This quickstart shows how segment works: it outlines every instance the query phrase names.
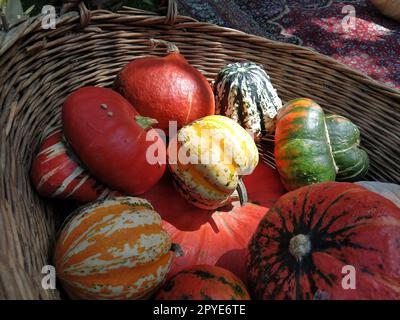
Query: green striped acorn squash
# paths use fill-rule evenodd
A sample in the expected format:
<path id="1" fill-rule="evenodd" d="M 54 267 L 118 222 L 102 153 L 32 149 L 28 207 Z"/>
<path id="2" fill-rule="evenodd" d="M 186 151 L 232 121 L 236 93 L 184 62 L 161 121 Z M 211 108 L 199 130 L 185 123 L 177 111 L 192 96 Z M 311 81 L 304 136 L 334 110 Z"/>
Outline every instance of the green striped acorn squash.
<path id="1" fill-rule="evenodd" d="M 242 62 L 238 63 L 232 63 L 227 65 L 221 69 L 216 78 L 214 84 L 214 91 L 216 107 L 216 114 L 224 115 L 231 118 L 241 124 L 244 128 L 252 133 L 255 140 L 259 140 L 263 135 L 273 133 L 275 128 L 275 117 L 278 110 L 282 107 L 282 103 L 275 89 L 270 81 L 270 78 L 262 66 L 252 62 Z"/>
<path id="2" fill-rule="evenodd" d="M 288 102 L 278 113 L 275 136 L 275 150 L 274 150 L 276 166 L 281 178 L 283 184 L 288 191 L 293 190 L 303 186 L 326 181 L 334 181 L 336 177 L 337 168 L 334 161 L 331 148 L 323 110 L 317 103 L 310 99 L 304 98 L 299 98 Z"/>
<path id="3" fill-rule="evenodd" d="M 332 151 L 335 162 L 338 168 L 338 172 L 336 176 L 336 181 L 356 181 L 364 177 L 368 170 L 369 166 L 369 160 L 368 155 L 365 150 L 360 149 L 359 145 L 360 143 L 360 133 L 359 128 L 348 119 L 339 115 L 326 115 L 325 120 L 329 134 Z"/>

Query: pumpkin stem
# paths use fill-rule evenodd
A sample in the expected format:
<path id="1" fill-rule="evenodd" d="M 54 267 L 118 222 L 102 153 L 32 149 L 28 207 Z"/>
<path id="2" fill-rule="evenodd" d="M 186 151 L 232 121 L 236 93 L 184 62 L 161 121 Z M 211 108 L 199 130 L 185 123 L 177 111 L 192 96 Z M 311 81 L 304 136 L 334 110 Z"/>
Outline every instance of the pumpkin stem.
<path id="1" fill-rule="evenodd" d="M 174 252 L 176 257 L 180 257 L 184 256 L 184 253 L 180 245 L 175 243 L 172 243 L 170 250 Z"/>
<path id="2" fill-rule="evenodd" d="M 151 43 L 152 43 L 153 47 L 157 47 L 159 45 L 163 45 L 167 47 L 167 51 L 168 53 L 172 53 L 174 52 L 179 53 L 179 50 L 177 46 L 170 42 L 164 40 L 156 39 L 150 39 Z"/>
<path id="3" fill-rule="evenodd" d="M 155 119 L 147 117 L 140 116 L 136 116 L 135 119 L 135 120 L 139 126 L 140 126 L 145 130 L 147 130 L 151 128 L 159 122 Z"/>
<path id="4" fill-rule="evenodd" d="M 305 256 L 310 252 L 311 248 L 311 243 L 308 235 L 298 234 L 290 239 L 289 246 L 289 251 L 296 259 L 296 260 L 300 262 L 304 256 Z"/>
<path id="5" fill-rule="evenodd" d="M 239 178 L 238 182 L 238 186 L 237 186 L 236 190 L 239 196 L 239 200 L 242 207 L 243 206 L 248 202 L 248 197 L 246 188 L 242 179 L 243 178 Z"/>

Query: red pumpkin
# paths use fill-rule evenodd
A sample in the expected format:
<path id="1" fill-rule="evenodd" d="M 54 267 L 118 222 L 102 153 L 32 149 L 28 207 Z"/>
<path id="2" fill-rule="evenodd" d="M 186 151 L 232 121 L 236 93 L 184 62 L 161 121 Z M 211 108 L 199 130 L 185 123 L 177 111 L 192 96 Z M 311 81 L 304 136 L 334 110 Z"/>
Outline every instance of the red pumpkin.
<path id="1" fill-rule="evenodd" d="M 187 124 L 195 120 L 215 113 L 215 107 L 214 98 L 211 86 L 201 72 L 189 64 L 184 57 L 175 46 L 169 45 L 169 54 L 164 57 L 150 56 L 137 59 L 126 65 L 119 74 L 116 80 L 114 87 L 133 104 L 141 115 L 153 118 L 158 121 L 157 127 L 168 133 L 169 121 L 177 121 L 178 129 Z"/>
<path id="2" fill-rule="evenodd" d="M 295 190 L 284 195 L 264 217 L 250 242 L 248 267 L 249 277 L 249 288 L 255 297 L 261 299 L 400 299 L 400 209 L 387 199 L 360 186 L 350 183 L 324 182 Z"/>
<path id="3" fill-rule="evenodd" d="M 248 242 L 256 229 L 260 220 L 277 199 L 285 192 L 277 172 L 263 163 L 259 163 L 252 175 L 245 176 L 243 180 L 246 186 L 250 203 L 241 207 L 238 201 L 229 206 L 223 207 L 216 211 L 211 211 L 198 208 L 189 203 L 176 192 L 172 184 L 171 178 L 169 173 L 154 187 L 142 196 L 151 202 L 164 220 L 163 226 L 165 230 L 171 234 L 173 242 L 179 244 L 184 254 L 183 256 L 175 258 L 170 272 L 169 277 L 186 268 L 193 265 L 204 264 L 220 266 L 231 271 L 243 281 L 246 282 L 246 259 Z"/>
<path id="4" fill-rule="evenodd" d="M 62 117 L 65 136 L 79 158 L 89 169 L 94 176 L 111 188 L 122 192 L 128 195 L 137 195 L 143 193 L 157 183 L 165 171 L 165 158 L 166 150 L 165 143 L 155 130 L 149 128 L 148 124 L 151 119 L 141 117 L 128 101 L 117 93 L 108 88 L 86 87 L 78 90 L 69 96 L 65 102 L 62 111 Z M 150 162 L 147 156 L 147 151 L 150 147 L 154 150 L 158 150 L 158 155 L 162 161 Z"/>
<path id="5" fill-rule="evenodd" d="M 229 271 L 219 267 L 207 265 L 200 265 L 190 267 L 180 272 L 167 282 L 155 296 L 155 300 L 250 300 L 249 294 L 245 286 L 242 281 Z"/>
<path id="6" fill-rule="evenodd" d="M 89 172 L 78 163 L 77 160 L 65 144 L 62 138 L 62 132 L 61 128 L 55 128 L 46 135 L 35 158 L 32 163 L 31 170 L 31 178 L 34 185 L 39 194 L 46 197 L 70 199 L 74 199 L 83 202 L 88 202 L 104 198 L 110 194 L 111 190 L 106 187 L 91 176 Z"/>

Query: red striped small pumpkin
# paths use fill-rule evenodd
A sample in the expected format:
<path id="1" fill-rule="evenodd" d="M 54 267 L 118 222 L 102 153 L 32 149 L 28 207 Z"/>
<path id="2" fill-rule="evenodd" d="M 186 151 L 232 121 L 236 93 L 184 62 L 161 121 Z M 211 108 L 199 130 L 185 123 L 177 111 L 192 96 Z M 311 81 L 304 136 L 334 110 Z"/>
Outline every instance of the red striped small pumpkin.
<path id="1" fill-rule="evenodd" d="M 167 282 L 154 298 L 157 300 L 250 300 L 250 296 L 243 282 L 232 273 L 224 268 L 208 265 L 196 265 L 183 270 Z"/>
<path id="2" fill-rule="evenodd" d="M 61 127 L 51 129 L 47 134 L 45 134 L 38 153 L 32 162 L 31 171 L 31 179 L 35 187 L 39 194 L 45 197 L 73 199 L 83 202 L 88 202 L 107 197 L 112 191 L 99 182 L 83 167 L 79 163 L 77 159 L 64 142 Z"/>
<path id="3" fill-rule="evenodd" d="M 153 293 L 163 281 L 171 266 L 173 255 L 171 251 L 171 239 L 168 233 L 161 227 L 161 218 L 148 201 L 140 198 L 128 197 L 119 197 L 112 199 L 98 201 L 82 207 L 66 221 L 60 233 L 55 250 L 55 263 L 58 277 L 69 296 L 74 299 L 137 299 L 146 298 Z"/>

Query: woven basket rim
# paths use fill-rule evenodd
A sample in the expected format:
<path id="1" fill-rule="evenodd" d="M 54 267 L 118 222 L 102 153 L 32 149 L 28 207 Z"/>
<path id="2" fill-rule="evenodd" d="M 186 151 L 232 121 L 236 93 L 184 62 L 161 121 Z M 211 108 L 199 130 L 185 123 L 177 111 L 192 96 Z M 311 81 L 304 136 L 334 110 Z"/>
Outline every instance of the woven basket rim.
<path id="1" fill-rule="evenodd" d="M 127 63 L 143 55 L 165 55 L 165 48 L 152 48 L 151 39 L 159 39 L 176 43 L 189 62 L 202 71 L 210 82 L 224 64 L 235 61 L 252 60 L 264 64 L 284 102 L 296 97 L 308 96 L 320 103 L 328 112 L 347 116 L 359 126 L 362 137 L 361 145 L 370 155 L 370 167 L 368 180 L 400 183 L 400 164 L 399 160 L 400 137 L 397 133 L 400 122 L 400 91 L 391 88 L 331 58 L 304 47 L 278 42 L 232 29 L 198 21 L 176 13 L 176 7 L 169 9 L 167 15 L 126 7 L 116 13 L 104 10 L 88 11 L 80 0 L 73 0 L 79 2 L 78 11 L 70 11 L 57 18 L 57 30 L 42 30 L 42 15 L 26 19 L 10 30 L 0 48 L 0 127 L 4 129 L 0 139 L 0 232 L 3 236 L 0 240 L 0 269 L 5 269 L 0 274 L 0 298 L 49 299 L 60 298 L 60 290 L 42 290 L 42 267 L 52 261 L 56 233 L 65 217 L 75 207 L 73 202 L 58 200 L 47 200 L 39 196 L 30 180 L 29 169 L 38 146 L 40 137 L 45 130 L 61 124 L 62 106 L 68 94 L 85 85 L 112 86 L 118 71 Z M 260 151 L 260 161 L 270 164 L 268 160 L 274 161 L 272 149 L 273 140 L 264 141 L 265 152 Z M 169 0 L 168 7 L 172 6 L 175 0 Z M 0 42 L 5 33 L 0 32 Z"/>
<path id="2" fill-rule="evenodd" d="M 295 51 L 298 56 L 307 56 L 311 60 L 316 60 L 325 67 L 344 73 L 348 76 L 368 86 L 384 91 L 391 97 L 400 101 L 400 90 L 374 79 L 367 75 L 328 56 L 318 52 L 308 47 L 282 42 L 247 33 L 239 30 L 205 22 L 201 22 L 191 17 L 180 15 L 175 16 L 173 25 L 167 22 L 168 17 L 158 13 L 125 6 L 124 6 L 117 12 L 112 12 L 104 9 L 96 10 L 88 10 L 90 17 L 88 23 L 89 28 L 92 21 L 100 20 L 106 18 L 121 19 L 119 18 L 133 17 L 146 19 L 150 18 L 155 25 L 164 24 L 169 25 L 173 28 L 183 29 L 187 26 L 194 23 L 199 27 L 210 28 L 213 32 L 207 31 L 207 33 L 226 33 L 223 37 L 232 38 L 238 38 L 245 37 L 247 41 L 253 41 L 265 46 L 291 51 Z M 19 36 L 15 37 L 5 48 L 0 48 L 0 58 L 21 38 L 32 32 L 37 31 L 40 24 L 42 15 L 39 14 L 11 28 L 8 32 L 12 32 L 16 28 L 23 28 L 23 32 L 19 32 Z M 71 11 L 57 18 L 58 24 L 65 19 L 73 18 L 71 22 L 75 22 L 81 19 L 81 13 L 78 11 Z"/>

